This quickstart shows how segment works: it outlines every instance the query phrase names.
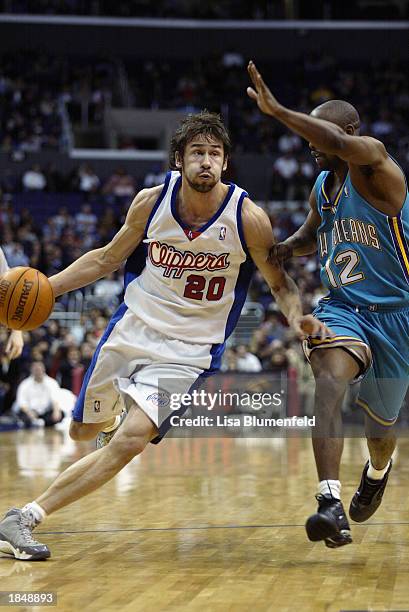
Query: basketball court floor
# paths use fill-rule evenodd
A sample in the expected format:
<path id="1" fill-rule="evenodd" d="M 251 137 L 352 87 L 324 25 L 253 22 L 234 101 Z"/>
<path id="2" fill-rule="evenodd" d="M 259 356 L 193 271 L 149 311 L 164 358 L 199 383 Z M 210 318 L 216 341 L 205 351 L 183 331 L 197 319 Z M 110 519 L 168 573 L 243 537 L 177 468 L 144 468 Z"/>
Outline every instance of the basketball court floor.
<path id="1" fill-rule="evenodd" d="M 303 438 L 279 439 L 167 439 L 158 446 L 151 446 L 123 470 L 117 478 L 95 493 L 50 517 L 35 533 L 51 548 L 52 558 L 44 562 L 23 562 L 4 557 L 0 558 L 0 591 L 54 591 L 58 596 L 56 610 L 67 611 L 216 611 L 270 611 L 409 610 L 409 467 L 404 458 L 408 456 L 409 440 L 400 440 L 400 449 L 381 509 L 367 524 L 353 526 L 354 544 L 335 550 L 328 550 L 323 543 L 309 543 L 304 532 L 305 519 L 315 508 L 314 494 L 316 483 L 310 440 Z M 61 470 L 90 450 L 92 444 L 72 442 L 65 431 L 34 430 L 0 434 L 1 512 L 34 499 Z M 346 441 L 343 470 L 343 499 L 348 503 L 359 480 L 366 455 L 363 442 L 357 438 Z M 40 610 L 44 607 L 13 607 L 9 610 Z"/>

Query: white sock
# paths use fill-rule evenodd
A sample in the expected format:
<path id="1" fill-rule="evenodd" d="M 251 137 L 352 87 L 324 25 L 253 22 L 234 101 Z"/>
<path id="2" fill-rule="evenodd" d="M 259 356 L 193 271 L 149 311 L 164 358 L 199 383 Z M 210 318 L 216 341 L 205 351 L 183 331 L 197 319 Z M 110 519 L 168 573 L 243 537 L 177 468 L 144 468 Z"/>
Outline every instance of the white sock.
<path id="1" fill-rule="evenodd" d="M 367 477 L 373 480 L 382 480 L 387 471 L 390 465 L 390 459 L 384 469 L 378 470 L 373 467 L 371 460 L 370 458 L 369 461 L 369 465 L 367 473 Z"/>
<path id="2" fill-rule="evenodd" d="M 45 511 L 37 502 L 33 501 L 33 502 L 26 504 L 22 509 L 22 513 L 31 518 L 34 525 L 42 522 L 47 516 Z"/>
<path id="3" fill-rule="evenodd" d="M 331 496 L 336 499 L 340 500 L 341 484 L 339 480 L 321 480 L 318 485 L 318 489 L 317 493 L 321 495 L 327 495 Z"/>
<path id="4" fill-rule="evenodd" d="M 114 421 L 112 425 L 106 427 L 101 431 L 104 433 L 108 433 L 115 430 L 118 427 L 120 423 L 121 417 L 120 415 L 116 415 Z"/>

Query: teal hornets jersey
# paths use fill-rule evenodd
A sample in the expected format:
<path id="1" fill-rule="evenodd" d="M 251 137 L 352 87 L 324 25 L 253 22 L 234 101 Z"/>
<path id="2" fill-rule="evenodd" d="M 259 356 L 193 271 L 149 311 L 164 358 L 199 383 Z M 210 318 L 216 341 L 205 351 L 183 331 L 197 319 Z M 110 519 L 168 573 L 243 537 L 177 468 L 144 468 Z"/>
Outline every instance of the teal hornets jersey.
<path id="1" fill-rule="evenodd" d="M 321 280 L 328 289 L 330 297 L 358 306 L 401 307 L 409 303 L 409 194 L 407 188 L 405 201 L 398 216 L 391 217 L 377 210 L 358 193 L 352 184 L 349 173 L 332 203 L 328 197 L 327 180 L 330 172 L 325 171 L 320 173 L 315 184 L 315 188 L 318 210 L 322 220 L 317 232 L 319 257 L 321 266 Z"/>

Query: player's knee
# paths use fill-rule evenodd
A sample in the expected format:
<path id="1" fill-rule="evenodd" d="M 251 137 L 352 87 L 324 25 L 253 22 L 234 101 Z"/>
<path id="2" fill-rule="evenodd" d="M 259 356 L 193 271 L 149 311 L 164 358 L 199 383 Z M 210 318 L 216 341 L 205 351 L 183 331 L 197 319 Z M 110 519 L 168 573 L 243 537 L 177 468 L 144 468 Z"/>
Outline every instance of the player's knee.
<path id="1" fill-rule="evenodd" d="M 92 440 L 99 432 L 98 426 L 96 424 L 80 423 L 82 422 L 71 421 L 69 430 L 69 434 L 71 438 L 75 441 L 85 441 Z"/>
<path id="2" fill-rule="evenodd" d="M 117 435 L 111 440 L 110 445 L 111 449 L 116 455 L 119 458 L 125 463 L 130 461 L 144 450 L 150 439 L 148 432 L 129 433 L 125 432 L 121 435 Z"/>
<path id="3" fill-rule="evenodd" d="M 321 368 L 314 372 L 316 385 L 316 398 L 315 407 L 316 413 L 321 411 L 327 415 L 330 408 L 338 406 L 342 398 L 345 394 L 349 380 L 339 372 L 336 368 L 329 367 L 327 368 Z"/>
<path id="4" fill-rule="evenodd" d="M 334 390 L 339 388 L 345 389 L 345 386 L 353 379 L 353 375 L 348 368 L 345 368 L 343 363 L 336 359 L 331 359 L 326 350 L 318 355 L 320 351 L 316 351 L 311 358 L 311 365 L 316 382 L 317 388 L 330 388 Z"/>

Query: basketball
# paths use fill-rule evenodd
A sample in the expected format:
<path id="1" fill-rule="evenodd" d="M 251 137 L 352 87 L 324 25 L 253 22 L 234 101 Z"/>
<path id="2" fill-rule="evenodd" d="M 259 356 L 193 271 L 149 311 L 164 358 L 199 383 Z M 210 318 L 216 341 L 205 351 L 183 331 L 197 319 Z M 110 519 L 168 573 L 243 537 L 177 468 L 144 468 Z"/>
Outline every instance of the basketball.
<path id="1" fill-rule="evenodd" d="M 29 331 L 38 327 L 49 317 L 54 305 L 54 293 L 48 278 L 38 270 L 28 267 L 14 267 L 0 277 L 0 323 L 13 330 Z"/>

